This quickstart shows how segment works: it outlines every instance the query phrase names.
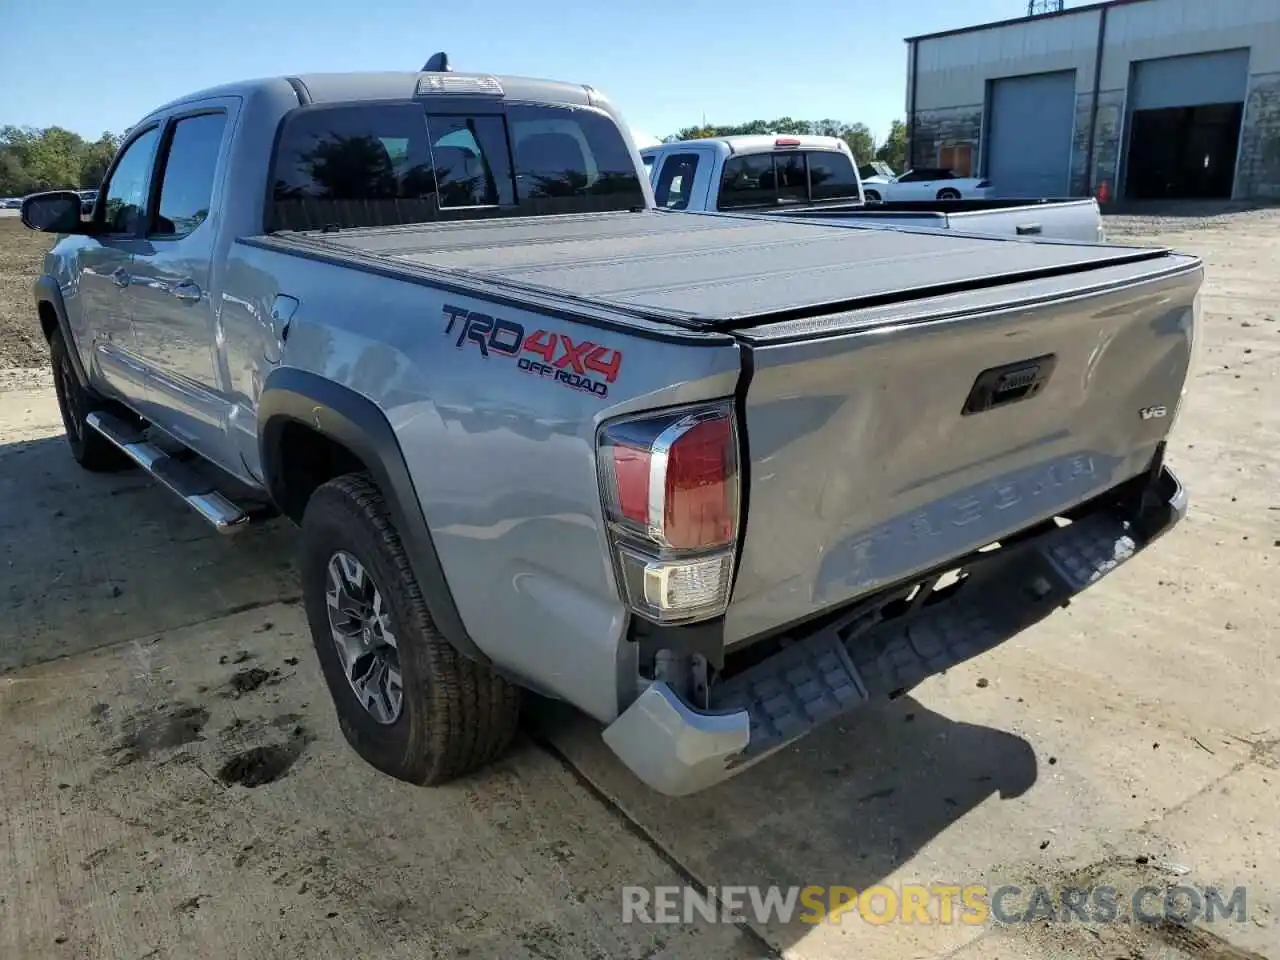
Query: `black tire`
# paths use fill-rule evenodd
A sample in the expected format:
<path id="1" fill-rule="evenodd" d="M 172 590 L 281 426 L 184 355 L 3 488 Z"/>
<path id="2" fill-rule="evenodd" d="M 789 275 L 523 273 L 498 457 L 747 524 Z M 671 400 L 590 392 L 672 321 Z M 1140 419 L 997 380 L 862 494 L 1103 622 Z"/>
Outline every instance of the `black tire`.
<path id="1" fill-rule="evenodd" d="M 102 408 L 103 400 L 80 385 L 60 330 L 55 330 L 49 344 L 55 391 L 69 447 L 76 462 L 85 469 L 94 472 L 114 472 L 132 467 L 134 462 L 104 437 L 86 424 L 85 419 L 89 413 Z"/>
<path id="2" fill-rule="evenodd" d="M 881 202 L 881 196 L 878 191 L 869 189 L 864 189 L 864 198 L 867 203 L 877 203 Z"/>
<path id="3" fill-rule="evenodd" d="M 520 689 L 459 653 L 443 638 L 433 621 L 380 491 L 365 475 L 345 475 L 321 485 L 309 499 L 302 519 L 301 574 L 305 608 L 316 651 L 344 737 L 357 754 L 378 770 L 403 781 L 425 785 L 441 784 L 489 763 L 506 749 L 517 729 L 520 711 Z M 326 594 L 328 561 L 340 550 L 353 555 L 368 572 L 390 612 L 398 652 L 403 691 L 402 708 L 394 723 L 382 724 L 367 711 L 348 681 L 331 632 Z"/>
<path id="4" fill-rule="evenodd" d="M 952 188 L 944 188 L 938 192 L 937 197 L 938 200 L 957 200 L 961 199 L 961 194 L 956 190 Z"/>

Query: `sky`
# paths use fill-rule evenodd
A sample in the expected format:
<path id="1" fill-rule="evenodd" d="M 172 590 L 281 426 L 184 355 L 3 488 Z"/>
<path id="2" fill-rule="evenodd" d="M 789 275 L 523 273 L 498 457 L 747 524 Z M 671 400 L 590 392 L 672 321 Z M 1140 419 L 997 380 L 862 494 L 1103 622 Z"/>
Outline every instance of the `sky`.
<path id="1" fill-rule="evenodd" d="M 628 6 L 603 0 L 555 0 L 542 7 L 529 0 L 306 0 L 128 0 L 121 2 L 0 0 L 0 125 L 62 126 L 89 138 L 128 127 L 155 106 L 202 88 L 241 79 L 312 72 L 419 69 L 434 51 L 447 50 L 454 70 L 530 76 L 590 84 L 610 96 L 632 129 L 661 137 L 703 121 L 726 124 L 785 116 L 867 123 L 878 141 L 905 111 L 906 36 L 1025 15 L 1027 0 L 806 0 L 804 4 L 694 0 L 657 0 Z"/>

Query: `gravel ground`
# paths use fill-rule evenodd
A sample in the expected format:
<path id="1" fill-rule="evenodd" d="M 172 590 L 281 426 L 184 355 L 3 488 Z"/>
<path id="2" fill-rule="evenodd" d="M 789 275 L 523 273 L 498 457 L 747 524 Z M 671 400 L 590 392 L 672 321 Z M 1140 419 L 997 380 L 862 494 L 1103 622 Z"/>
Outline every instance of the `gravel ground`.
<path id="1" fill-rule="evenodd" d="M 295 596 L 294 531 L 282 522 L 221 539 L 140 475 L 88 476 L 71 464 L 44 371 L 0 374 L 0 812 L 0 957 L 571 958 L 885 958 L 1240 960 L 1280 954 L 1280 450 L 1280 210 L 1242 210 L 1203 219 L 1181 209 L 1175 217 L 1151 209 L 1108 218 L 1113 239 L 1178 246 L 1205 258 L 1204 343 L 1168 457 L 1191 493 L 1188 519 L 1150 550 L 1014 641 L 925 683 L 889 706 L 852 715 L 714 790 L 675 802 L 646 791 L 606 751 L 593 724 L 557 710 L 536 711 L 515 751 L 495 767 L 442 790 L 413 789 L 370 772 L 341 742 Z M 1142 886 L 1246 887 L 1248 919 L 1210 924 L 960 923 L 761 923 L 744 930 L 704 921 L 652 928 L 619 923 L 622 884 L 965 885 L 1115 886 L 1123 899 Z"/>

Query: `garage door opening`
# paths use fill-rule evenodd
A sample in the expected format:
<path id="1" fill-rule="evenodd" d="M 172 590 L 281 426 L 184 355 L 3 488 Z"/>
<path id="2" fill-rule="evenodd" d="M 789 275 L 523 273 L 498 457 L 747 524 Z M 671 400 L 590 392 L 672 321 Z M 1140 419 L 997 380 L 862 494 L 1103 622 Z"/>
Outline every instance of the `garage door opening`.
<path id="1" fill-rule="evenodd" d="M 1240 130 L 1244 103 L 1220 103 L 1187 107 L 1135 110 L 1131 118 L 1128 164 L 1125 182 L 1125 197 L 1133 199 L 1229 199 L 1232 195 Z"/>
<path id="2" fill-rule="evenodd" d="M 992 181 L 997 195 L 1010 198 L 1061 197 L 1067 195 L 1068 181 L 1076 107 L 1076 72 L 1068 71 L 996 79 L 988 82 L 987 101 L 988 118 L 984 167 L 984 176 Z"/>

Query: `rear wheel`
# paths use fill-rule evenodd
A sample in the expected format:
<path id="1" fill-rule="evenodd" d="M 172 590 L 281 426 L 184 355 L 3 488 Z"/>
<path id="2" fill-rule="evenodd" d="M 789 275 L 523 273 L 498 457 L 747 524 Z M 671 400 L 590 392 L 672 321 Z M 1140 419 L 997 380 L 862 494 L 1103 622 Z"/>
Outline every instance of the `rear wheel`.
<path id="1" fill-rule="evenodd" d="M 864 197 L 866 202 L 871 203 L 877 203 L 881 202 L 881 196 L 878 191 L 869 189 L 864 189 Z"/>
<path id="2" fill-rule="evenodd" d="M 102 407 L 102 400 L 82 386 L 73 367 L 68 348 L 59 329 L 54 331 L 49 344 L 55 391 L 69 447 L 76 462 L 86 469 L 95 472 L 112 472 L 132 466 L 132 461 L 116 447 L 86 423 L 86 415 Z"/>
<path id="3" fill-rule="evenodd" d="M 367 763 L 396 778 L 418 784 L 441 784 L 485 764 L 503 752 L 517 729 L 521 691 L 483 666 L 460 655 L 441 635 L 429 612 L 380 491 L 366 476 L 348 474 L 321 485 L 308 501 L 302 521 L 302 582 L 306 612 L 317 654 L 345 739 Z"/>
<path id="4" fill-rule="evenodd" d="M 938 192 L 937 197 L 938 200 L 958 200 L 961 198 L 961 194 L 956 190 L 952 188 L 944 188 Z"/>

